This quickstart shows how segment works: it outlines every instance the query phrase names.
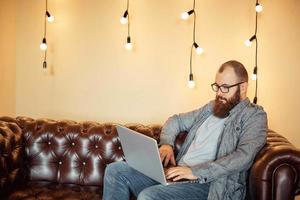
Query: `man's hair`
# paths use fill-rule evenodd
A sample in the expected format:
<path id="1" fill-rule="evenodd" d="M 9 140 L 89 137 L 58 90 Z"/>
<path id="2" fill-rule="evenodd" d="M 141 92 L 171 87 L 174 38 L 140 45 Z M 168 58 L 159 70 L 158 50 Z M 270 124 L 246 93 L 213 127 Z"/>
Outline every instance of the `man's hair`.
<path id="1" fill-rule="evenodd" d="M 219 69 L 218 72 L 221 73 L 227 68 L 229 67 L 233 68 L 236 75 L 240 80 L 242 82 L 248 82 L 248 75 L 247 71 L 242 63 L 239 62 L 235 60 L 232 60 L 228 61 L 222 64 Z"/>

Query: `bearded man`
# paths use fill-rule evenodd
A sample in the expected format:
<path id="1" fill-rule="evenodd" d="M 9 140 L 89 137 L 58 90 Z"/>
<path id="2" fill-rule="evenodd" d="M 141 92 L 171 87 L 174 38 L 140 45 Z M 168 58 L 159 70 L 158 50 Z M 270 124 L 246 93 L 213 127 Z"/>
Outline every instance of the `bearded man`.
<path id="1" fill-rule="evenodd" d="M 196 200 L 240 200 L 245 199 L 246 193 L 246 187 L 247 173 L 252 164 L 256 154 L 262 148 L 266 141 L 267 125 L 267 116 L 262 107 L 251 103 L 247 97 L 248 79 L 248 74 L 242 63 L 232 60 L 222 64 L 216 74 L 215 81 L 211 86 L 216 95 L 215 99 L 199 109 L 186 113 L 174 115 L 167 120 L 162 129 L 159 152 L 164 166 L 172 165 L 166 171 L 166 178 L 175 181 L 186 179 L 191 181 L 168 185 L 162 185 L 132 168 L 125 162 L 116 162 L 108 165 L 105 172 L 103 196 L 103 200 L 129 200 L 131 193 L 139 200 Z M 186 138 L 176 157 L 174 155 L 174 144 L 177 134 L 184 131 L 188 133 Z"/>

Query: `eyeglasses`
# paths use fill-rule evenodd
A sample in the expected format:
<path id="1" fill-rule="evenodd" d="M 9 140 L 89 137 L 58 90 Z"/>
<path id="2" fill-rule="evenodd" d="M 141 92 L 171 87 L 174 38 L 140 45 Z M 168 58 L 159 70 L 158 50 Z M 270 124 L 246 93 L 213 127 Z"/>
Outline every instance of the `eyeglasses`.
<path id="1" fill-rule="evenodd" d="M 224 84 L 220 86 L 216 83 L 211 84 L 212 89 L 214 92 L 218 92 L 220 88 L 220 91 L 223 93 L 228 93 L 230 88 L 237 86 L 245 82 L 244 80 L 244 82 L 240 82 L 233 85 L 228 85 Z"/>

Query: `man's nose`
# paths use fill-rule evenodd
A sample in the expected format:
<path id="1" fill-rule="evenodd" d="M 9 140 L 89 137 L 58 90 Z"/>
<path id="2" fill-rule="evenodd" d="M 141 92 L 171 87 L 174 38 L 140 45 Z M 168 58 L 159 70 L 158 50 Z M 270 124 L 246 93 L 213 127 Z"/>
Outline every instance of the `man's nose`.
<path id="1" fill-rule="evenodd" d="M 220 89 L 219 87 L 219 90 L 216 92 L 217 96 L 223 96 L 223 94 Z"/>

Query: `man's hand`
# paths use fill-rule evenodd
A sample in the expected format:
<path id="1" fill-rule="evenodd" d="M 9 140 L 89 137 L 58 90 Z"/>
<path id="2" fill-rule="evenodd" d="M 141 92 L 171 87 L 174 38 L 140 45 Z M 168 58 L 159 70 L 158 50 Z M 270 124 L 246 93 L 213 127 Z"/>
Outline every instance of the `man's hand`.
<path id="1" fill-rule="evenodd" d="M 176 163 L 173 150 L 172 147 L 173 146 L 167 145 L 162 145 L 159 149 L 161 161 L 162 161 L 165 167 L 169 164 L 170 161 L 170 164 L 176 166 Z"/>
<path id="2" fill-rule="evenodd" d="M 165 174 L 167 179 L 172 179 L 173 181 L 177 181 L 181 179 L 185 179 L 192 180 L 198 179 L 198 177 L 194 176 L 192 172 L 191 168 L 187 167 L 179 166 L 177 167 L 172 167 L 166 170 Z"/>

